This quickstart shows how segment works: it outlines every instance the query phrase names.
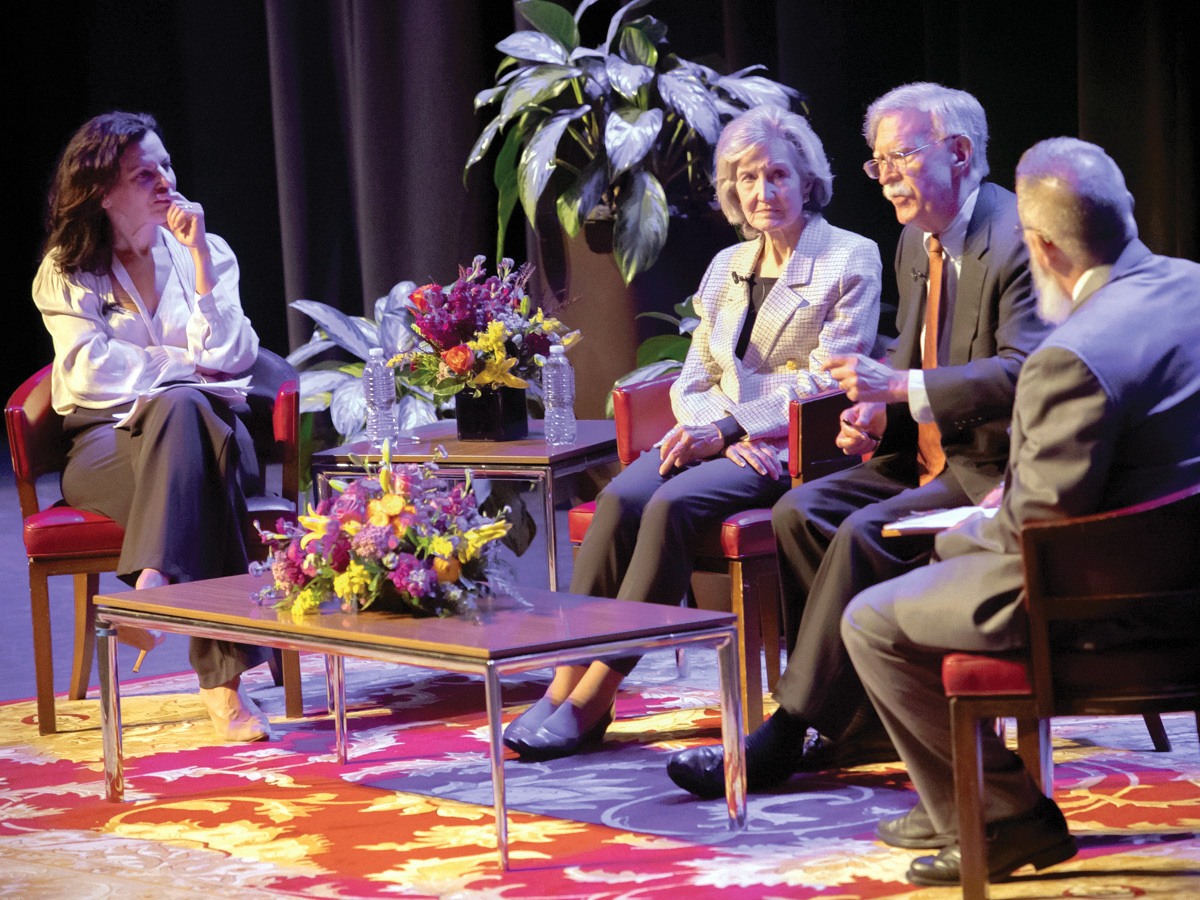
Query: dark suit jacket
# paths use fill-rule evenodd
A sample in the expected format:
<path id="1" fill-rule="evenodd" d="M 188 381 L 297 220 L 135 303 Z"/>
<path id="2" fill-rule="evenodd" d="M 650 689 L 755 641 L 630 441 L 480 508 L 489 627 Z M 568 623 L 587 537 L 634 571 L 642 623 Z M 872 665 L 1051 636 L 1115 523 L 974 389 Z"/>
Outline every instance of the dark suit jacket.
<path id="1" fill-rule="evenodd" d="M 1028 256 L 1018 226 L 1015 195 L 1000 187 L 986 182 L 981 186 L 968 230 L 950 322 L 949 350 L 946 364 L 925 373 L 925 382 L 934 415 L 942 434 L 948 467 L 972 500 L 979 501 L 1001 478 L 1009 451 L 1008 429 L 1018 373 L 1027 355 L 1038 345 L 1048 330 L 1038 317 L 1028 269 Z M 897 369 L 921 368 L 921 330 L 924 322 L 928 275 L 928 258 L 919 229 L 909 224 L 902 233 L 894 262 L 900 295 L 897 319 L 899 335 L 886 350 L 890 364 Z M 895 477 L 915 480 L 917 428 L 907 404 L 892 404 L 888 410 L 887 429 L 876 457 L 884 471 Z"/>
<path id="2" fill-rule="evenodd" d="M 929 582 L 925 593 L 942 595 L 924 608 L 942 610 L 938 626 L 942 636 L 956 628 L 995 637 L 1001 650 L 1022 642 L 1024 633 L 1018 611 L 1022 579 L 1019 534 L 1024 523 L 1093 513 L 1152 500 L 1200 482 L 1200 264 L 1154 255 L 1136 239 L 1122 252 L 1107 281 L 1047 338 L 1022 369 L 1017 391 L 1011 457 L 1002 507 L 992 520 L 975 519 L 937 537 L 935 547 L 940 562 L 923 570 Z M 972 644 L 945 643 L 938 646 L 976 646 Z"/>

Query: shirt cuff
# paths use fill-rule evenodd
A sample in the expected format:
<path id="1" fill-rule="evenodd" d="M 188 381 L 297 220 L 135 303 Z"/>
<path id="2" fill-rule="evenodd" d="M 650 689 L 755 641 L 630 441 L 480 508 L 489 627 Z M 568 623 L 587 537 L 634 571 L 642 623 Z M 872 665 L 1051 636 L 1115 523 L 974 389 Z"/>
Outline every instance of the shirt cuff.
<path id="1" fill-rule="evenodd" d="M 935 418 L 926 389 L 922 369 L 910 369 L 908 375 L 908 401 L 910 412 L 914 420 L 919 423 L 935 423 Z"/>
<path id="2" fill-rule="evenodd" d="M 745 429 L 739 424 L 734 416 L 729 415 L 713 423 L 718 429 L 721 434 L 723 444 L 723 448 L 728 446 L 744 437 L 746 433 Z"/>

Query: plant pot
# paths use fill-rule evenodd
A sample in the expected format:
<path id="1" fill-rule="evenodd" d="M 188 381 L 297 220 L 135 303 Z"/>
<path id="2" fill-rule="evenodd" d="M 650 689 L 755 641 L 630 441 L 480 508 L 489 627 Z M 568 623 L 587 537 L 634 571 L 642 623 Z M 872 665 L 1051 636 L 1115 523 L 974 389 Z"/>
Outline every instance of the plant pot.
<path id="1" fill-rule="evenodd" d="M 469 387 L 455 395 L 457 433 L 460 440 L 510 441 L 526 437 L 529 431 L 525 389 L 501 387 L 497 389 L 483 388 L 477 397 Z"/>
<path id="2" fill-rule="evenodd" d="M 671 217 L 666 244 L 657 262 L 626 286 L 612 257 L 612 221 L 589 221 L 574 239 L 563 233 L 552 213 L 540 223 L 540 235 L 526 237 L 536 269 L 529 289 L 543 309 L 571 328 L 580 330 L 583 338 L 570 352 L 577 375 L 576 410 L 579 418 L 602 419 L 615 380 L 636 368 L 636 349 L 642 341 L 657 334 L 674 333 L 670 325 L 655 318 L 636 318 L 641 312 L 673 313 L 674 306 L 696 292 L 708 264 L 719 250 L 738 242 L 738 235 L 719 212 L 711 211 L 685 217 Z"/>

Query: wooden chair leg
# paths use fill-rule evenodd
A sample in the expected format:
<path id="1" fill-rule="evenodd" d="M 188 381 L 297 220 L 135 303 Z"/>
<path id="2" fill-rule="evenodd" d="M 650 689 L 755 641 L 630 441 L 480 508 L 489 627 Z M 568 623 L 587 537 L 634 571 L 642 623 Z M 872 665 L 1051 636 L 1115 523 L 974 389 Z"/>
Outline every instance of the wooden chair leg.
<path id="1" fill-rule="evenodd" d="M 757 594 L 760 611 L 761 640 L 765 656 L 768 691 L 774 689 L 781 675 L 780 650 L 780 608 L 777 566 L 773 556 L 744 561 L 743 568 L 750 571 L 748 579 L 754 585 L 753 589 Z"/>
<path id="2" fill-rule="evenodd" d="M 293 650 L 280 650 L 281 660 L 281 670 L 285 701 L 285 715 L 289 718 L 300 718 L 304 716 L 303 701 L 303 695 L 299 653 Z"/>
<path id="3" fill-rule="evenodd" d="M 1170 752 L 1171 744 L 1159 713 L 1144 713 L 1143 717 L 1152 740 L 1155 752 Z"/>
<path id="4" fill-rule="evenodd" d="M 75 632 L 72 671 L 68 695 L 71 700 L 80 700 L 86 697 L 95 654 L 95 608 L 93 600 L 99 589 L 99 573 L 83 573 L 74 575 Z"/>
<path id="5" fill-rule="evenodd" d="M 736 616 L 740 648 L 739 658 L 742 680 L 742 697 L 744 716 L 744 729 L 748 734 L 763 722 L 763 696 L 761 670 L 762 644 L 760 630 L 761 616 L 760 599 L 752 583 L 747 582 L 745 568 L 739 560 L 731 560 L 729 564 L 732 610 Z"/>
<path id="6" fill-rule="evenodd" d="M 962 897 L 966 900 L 986 900 L 988 878 L 982 796 L 981 730 L 985 725 L 970 703 L 960 698 L 952 698 L 950 702 L 951 714 L 951 731 L 956 809 L 958 821 L 961 862 Z"/>
<path id="7" fill-rule="evenodd" d="M 35 673 L 37 697 L 37 709 L 39 733 L 45 735 L 56 733 L 56 723 L 52 647 L 52 633 L 49 609 L 48 578 L 31 560 L 29 569 Z"/>
<path id="8" fill-rule="evenodd" d="M 1017 717 L 1017 752 L 1039 789 L 1050 798 L 1053 794 L 1053 761 L 1050 722 L 1049 718 L 1025 717 Z"/>

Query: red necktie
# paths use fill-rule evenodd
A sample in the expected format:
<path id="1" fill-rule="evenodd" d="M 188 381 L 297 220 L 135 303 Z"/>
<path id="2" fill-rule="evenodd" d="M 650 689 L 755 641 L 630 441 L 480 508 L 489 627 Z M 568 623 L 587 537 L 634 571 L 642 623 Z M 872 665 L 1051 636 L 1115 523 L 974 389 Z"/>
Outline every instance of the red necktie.
<path id="1" fill-rule="evenodd" d="M 925 332 L 922 359 L 922 369 L 929 370 L 937 367 L 938 331 L 940 308 L 944 290 L 944 276 L 943 249 L 938 235 L 931 235 L 929 239 L 929 272 L 925 319 Z M 918 424 L 918 442 L 919 484 L 924 485 L 933 479 L 945 468 L 946 460 L 942 446 L 940 430 L 935 422 Z"/>

